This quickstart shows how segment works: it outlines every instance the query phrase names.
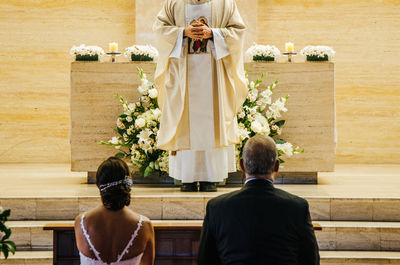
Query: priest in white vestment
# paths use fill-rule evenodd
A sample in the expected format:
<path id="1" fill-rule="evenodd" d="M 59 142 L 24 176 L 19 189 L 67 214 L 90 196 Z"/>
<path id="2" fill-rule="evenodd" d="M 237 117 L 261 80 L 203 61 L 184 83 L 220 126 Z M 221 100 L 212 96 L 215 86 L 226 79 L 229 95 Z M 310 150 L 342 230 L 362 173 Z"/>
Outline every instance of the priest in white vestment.
<path id="1" fill-rule="evenodd" d="M 159 55 L 155 77 L 155 83 L 159 90 L 158 100 L 162 113 L 158 138 L 158 148 L 170 151 L 169 172 L 170 176 L 182 181 L 181 191 L 197 191 L 197 182 L 200 182 L 200 191 L 216 191 L 216 183 L 224 180 L 228 176 L 228 172 L 236 171 L 235 154 L 234 145 L 239 141 L 236 114 L 245 100 L 247 93 L 243 63 L 243 55 L 244 33 L 246 28 L 233 0 L 166 0 L 162 9 L 157 16 L 153 29 L 156 35 Z"/>

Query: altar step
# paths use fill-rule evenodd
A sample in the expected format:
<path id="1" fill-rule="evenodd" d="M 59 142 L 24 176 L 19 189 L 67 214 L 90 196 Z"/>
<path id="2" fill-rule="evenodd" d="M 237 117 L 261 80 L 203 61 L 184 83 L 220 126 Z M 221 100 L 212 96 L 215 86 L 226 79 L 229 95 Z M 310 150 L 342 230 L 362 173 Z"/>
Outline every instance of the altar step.
<path id="1" fill-rule="evenodd" d="M 316 231 L 319 246 L 321 250 L 342 250 L 387 251 L 400 251 L 400 222 L 361 222 L 355 221 L 351 222 L 329 221 L 318 221 L 322 228 L 322 231 Z M 73 223 L 73 221 L 13 221 L 7 223 L 13 232 L 12 238 L 17 245 L 18 250 L 52 250 L 53 240 L 51 231 L 44 231 L 43 228 L 46 224 L 50 223 L 54 224 L 59 223 Z"/>
<path id="2" fill-rule="evenodd" d="M 3 265 L 48 265 L 53 264 L 53 256 L 52 251 L 17 251 L 14 255 L 10 255 L 8 259 L 4 260 L 3 256 L 0 257 L 0 264 Z"/>
<path id="3" fill-rule="evenodd" d="M 364 197 L 360 198 L 342 197 L 312 197 L 302 196 L 309 201 L 310 209 L 313 220 L 318 221 L 347 221 L 351 220 L 362 221 L 400 221 L 400 198 L 372 198 Z M 0 205 L 6 209 L 12 209 L 10 220 L 72 220 L 79 214 L 97 206 L 101 202 L 98 196 L 87 197 L 73 196 L 66 197 L 0 197 Z M 184 194 L 168 191 L 168 188 L 164 188 L 167 192 L 165 196 L 156 189 L 157 193 L 150 188 L 148 189 L 149 195 L 135 196 L 135 190 L 133 190 L 132 203 L 132 209 L 152 219 L 175 220 L 202 220 L 205 213 L 205 207 L 208 201 L 217 194 L 204 193 Z M 224 191 L 235 190 L 235 187 Z"/>
<path id="4" fill-rule="evenodd" d="M 321 251 L 320 253 L 322 265 L 342 265 L 346 264 L 365 265 L 400 264 L 400 252 L 392 252 L 360 251 Z M 0 265 L 48 265 L 52 264 L 52 251 L 18 251 L 14 256 L 10 256 L 8 260 L 0 259 Z"/>

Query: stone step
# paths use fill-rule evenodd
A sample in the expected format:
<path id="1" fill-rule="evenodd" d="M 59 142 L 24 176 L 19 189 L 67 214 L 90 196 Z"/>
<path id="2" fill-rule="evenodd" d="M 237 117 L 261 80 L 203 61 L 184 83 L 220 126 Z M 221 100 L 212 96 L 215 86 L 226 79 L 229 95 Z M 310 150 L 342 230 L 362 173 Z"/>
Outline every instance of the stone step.
<path id="1" fill-rule="evenodd" d="M 316 231 L 316 235 L 320 249 L 323 250 L 360 250 L 383 251 L 400 251 L 400 222 L 371 222 L 349 221 L 346 222 L 342 221 L 318 221 L 322 228 L 322 231 Z"/>
<path id="2" fill-rule="evenodd" d="M 0 257 L 0 264 L 3 265 L 51 265 L 53 262 L 53 255 L 51 251 L 17 251 L 14 255 L 10 255 L 8 259 L 4 261 L 3 257 Z"/>
<path id="3" fill-rule="evenodd" d="M 320 251 L 321 260 L 321 264 L 326 265 L 341 265 L 348 264 L 369 265 L 396 264 L 400 264 L 400 252 L 390 252 L 364 251 Z M 15 255 L 10 256 L 8 260 L 0 259 L 0 265 L 48 265 L 52 264 L 52 251 L 17 251 Z"/>
<path id="4" fill-rule="evenodd" d="M 383 251 L 400 251 L 400 222 L 364 222 L 354 221 L 350 222 L 334 221 L 318 221 L 322 228 L 322 231 L 316 231 L 319 246 L 321 250 L 360 250 Z M 6 224 L 13 230 L 12 239 L 17 245 L 18 250 L 51 250 L 53 239 L 51 231 L 44 231 L 43 228 L 47 223 L 68 223 L 73 224 L 73 221 L 11 221 Z"/>
<path id="5" fill-rule="evenodd" d="M 52 250 L 53 244 L 53 235 L 52 231 L 47 231 L 43 230 L 43 227 L 50 222 L 50 221 L 8 221 L 7 225 L 12 231 L 11 239 L 15 242 L 17 246 L 17 250 L 21 250 L 25 251 L 30 250 Z M 66 221 L 52 221 L 50 223 L 66 223 Z M 67 221 L 72 224 L 74 221 Z"/>
<path id="6" fill-rule="evenodd" d="M 345 265 L 349 264 L 366 265 L 372 265 L 395 264 L 400 264 L 400 252 L 371 251 L 321 251 L 320 254 L 321 260 L 321 264 L 326 265 Z"/>
<path id="7" fill-rule="evenodd" d="M 400 198 L 357 198 L 317 197 L 309 197 L 305 196 L 310 205 L 310 210 L 313 220 L 320 221 L 347 221 L 351 220 L 360 221 L 400 221 Z M 72 220 L 80 213 L 88 210 L 98 205 L 100 202 L 99 196 L 71 196 L 68 197 L 0 197 L 0 205 L 5 209 L 12 208 L 12 214 L 9 220 Z M 200 220 L 204 218 L 206 202 L 218 194 L 202 193 L 197 193 L 190 195 L 177 192 L 164 195 L 160 192 L 154 192 L 149 188 L 149 195 L 142 195 L 136 196 L 133 190 L 131 208 L 152 219 L 177 220 Z"/>

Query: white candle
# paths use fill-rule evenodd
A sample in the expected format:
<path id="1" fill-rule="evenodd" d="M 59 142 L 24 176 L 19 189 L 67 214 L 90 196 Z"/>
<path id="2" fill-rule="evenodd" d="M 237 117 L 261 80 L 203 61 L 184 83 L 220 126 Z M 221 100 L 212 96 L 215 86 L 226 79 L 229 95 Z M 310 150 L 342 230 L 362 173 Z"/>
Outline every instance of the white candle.
<path id="1" fill-rule="evenodd" d="M 117 52 L 118 50 L 118 43 L 114 42 L 110 43 L 109 44 L 109 51 L 112 52 Z"/>
<path id="2" fill-rule="evenodd" d="M 290 42 L 286 42 L 288 43 L 285 43 L 285 48 L 287 52 L 293 52 L 294 50 L 294 44 Z"/>

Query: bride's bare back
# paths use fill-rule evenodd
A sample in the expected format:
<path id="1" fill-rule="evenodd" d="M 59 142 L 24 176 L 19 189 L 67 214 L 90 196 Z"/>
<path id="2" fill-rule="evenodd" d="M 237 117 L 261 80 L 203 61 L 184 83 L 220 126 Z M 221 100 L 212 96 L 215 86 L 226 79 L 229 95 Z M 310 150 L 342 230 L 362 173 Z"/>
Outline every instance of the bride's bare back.
<path id="1" fill-rule="evenodd" d="M 84 217 L 84 227 L 90 237 L 90 240 L 94 247 L 100 254 L 101 260 L 107 263 L 111 263 L 116 261 L 126 247 L 139 224 L 140 215 L 125 207 L 117 211 L 108 210 L 102 204 L 94 209 L 86 213 Z M 140 264 L 143 265 L 153 265 L 155 253 L 154 246 L 154 231 L 149 218 L 143 217 L 143 221 L 137 235 L 133 241 L 133 245 L 128 248 L 128 252 L 122 257 L 122 261 L 131 259 L 140 255 L 143 253 Z M 91 249 L 88 241 L 85 237 L 84 233 L 81 227 L 81 215 L 75 219 L 75 230 L 77 246 L 80 253 L 89 258 L 96 259 L 95 253 Z"/>

